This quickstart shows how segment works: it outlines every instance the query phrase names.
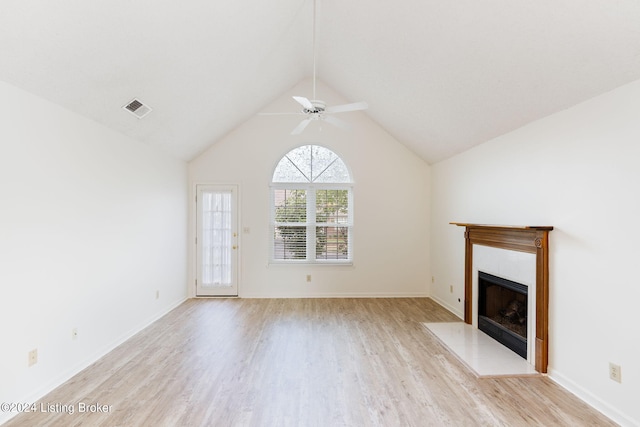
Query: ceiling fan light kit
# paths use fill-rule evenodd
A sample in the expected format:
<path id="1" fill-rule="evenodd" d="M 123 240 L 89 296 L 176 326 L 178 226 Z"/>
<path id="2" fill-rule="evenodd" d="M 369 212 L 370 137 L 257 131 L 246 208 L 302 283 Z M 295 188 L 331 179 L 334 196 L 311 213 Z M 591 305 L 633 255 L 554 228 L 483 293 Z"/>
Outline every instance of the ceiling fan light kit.
<path id="1" fill-rule="evenodd" d="M 348 123 L 331 115 L 331 114 L 363 110 L 368 108 L 367 102 L 359 102 L 327 107 L 324 101 L 316 99 L 316 71 L 317 45 L 316 41 L 317 14 L 316 10 L 317 0 L 313 0 L 313 96 L 311 100 L 306 97 L 300 96 L 293 96 L 293 99 L 302 106 L 302 110 L 297 113 L 261 113 L 261 115 L 306 115 L 307 117 L 300 122 L 291 132 L 292 135 L 301 134 L 311 121 L 316 120 L 321 120 L 347 131 L 350 127 Z"/>

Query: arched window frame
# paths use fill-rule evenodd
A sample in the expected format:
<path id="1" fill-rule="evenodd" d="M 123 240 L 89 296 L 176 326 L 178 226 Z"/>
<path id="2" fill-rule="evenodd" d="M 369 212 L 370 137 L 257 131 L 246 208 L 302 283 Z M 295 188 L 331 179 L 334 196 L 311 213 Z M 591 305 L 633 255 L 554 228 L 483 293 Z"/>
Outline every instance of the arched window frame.
<path id="1" fill-rule="evenodd" d="M 325 147 L 313 144 L 300 146 L 288 152 L 278 163 L 273 173 L 270 188 L 270 263 L 279 264 L 353 264 L 353 182 L 347 166 L 337 154 Z M 283 165 L 296 175 L 290 180 L 283 176 Z M 306 160 L 307 150 L 310 156 Z"/>

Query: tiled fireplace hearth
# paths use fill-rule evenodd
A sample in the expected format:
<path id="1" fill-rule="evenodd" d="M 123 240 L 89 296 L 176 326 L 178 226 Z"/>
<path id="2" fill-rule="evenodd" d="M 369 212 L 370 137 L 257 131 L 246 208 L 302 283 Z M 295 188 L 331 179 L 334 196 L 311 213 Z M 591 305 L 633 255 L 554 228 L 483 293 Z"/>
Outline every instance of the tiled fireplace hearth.
<path id="1" fill-rule="evenodd" d="M 486 274 L 510 282 L 517 282 L 521 293 L 526 293 L 527 298 L 515 294 L 491 315 L 499 317 L 509 317 L 520 329 L 519 334 L 525 337 L 526 344 L 517 351 L 538 373 L 546 373 L 548 360 L 548 308 L 549 300 L 548 233 L 554 228 L 550 226 L 504 226 L 452 223 L 456 225 L 465 227 L 465 286 L 464 321 L 475 330 L 479 327 L 478 315 L 480 310 L 480 323 L 486 323 L 486 317 L 481 314 L 485 308 L 478 305 L 480 288 L 478 278 Z M 502 335 L 500 331 L 493 331 L 493 335 Z M 515 325 L 506 325 L 513 329 Z"/>

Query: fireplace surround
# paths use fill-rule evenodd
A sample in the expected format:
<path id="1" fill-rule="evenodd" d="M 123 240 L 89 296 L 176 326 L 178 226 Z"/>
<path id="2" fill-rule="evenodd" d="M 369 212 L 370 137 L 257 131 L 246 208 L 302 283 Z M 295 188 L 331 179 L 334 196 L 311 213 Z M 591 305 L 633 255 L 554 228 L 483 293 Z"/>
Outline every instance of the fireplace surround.
<path id="1" fill-rule="evenodd" d="M 547 373 L 548 357 L 548 318 L 549 296 L 549 271 L 548 234 L 554 228 L 550 226 L 511 226 L 487 225 L 451 222 L 451 224 L 465 227 L 465 287 L 464 320 L 468 325 L 473 323 L 472 307 L 474 298 L 472 282 L 473 270 L 473 245 L 480 245 L 509 250 L 535 254 L 535 295 L 530 295 L 529 298 L 535 298 L 535 337 L 531 337 L 535 346 L 535 369 L 541 373 Z"/>

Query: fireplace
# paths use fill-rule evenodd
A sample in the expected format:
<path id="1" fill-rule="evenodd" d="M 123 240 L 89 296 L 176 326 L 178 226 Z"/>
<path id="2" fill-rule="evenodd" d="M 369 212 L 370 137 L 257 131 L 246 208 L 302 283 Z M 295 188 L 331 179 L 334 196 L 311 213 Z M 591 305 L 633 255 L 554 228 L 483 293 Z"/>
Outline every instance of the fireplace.
<path id="1" fill-rule="evenodd" d="M 478 328 L 522 357 L 527 359 L 528 298 L 528 286 L 480 271 L 478 271 Z"/>
<path id="2" fill-rule="evenodd" d="M 511 226 L 489 225 L 453 222 L 452 224 L 465 227 L 465 256 L 464 275 L 465 281 L 464 304 L 464 321 L 468 324 L 472 324 L 477 321 L 477 314 L 472 314 L 474 307 L 474 294 L 478 290 L 474 286 L 474 247 L 488 247 L 502 249 L 509 251 L 533 254 L 535 258 L 535 279 L 530 292 L 531 304 L 528 315 L 531 326 L 528 335 L 530 355 L 528 359 L 539 373 L 547 373 L 549 343 L 548 334 L 549 312 L 549 233 L 553 230 L 553 226 Z"/>

